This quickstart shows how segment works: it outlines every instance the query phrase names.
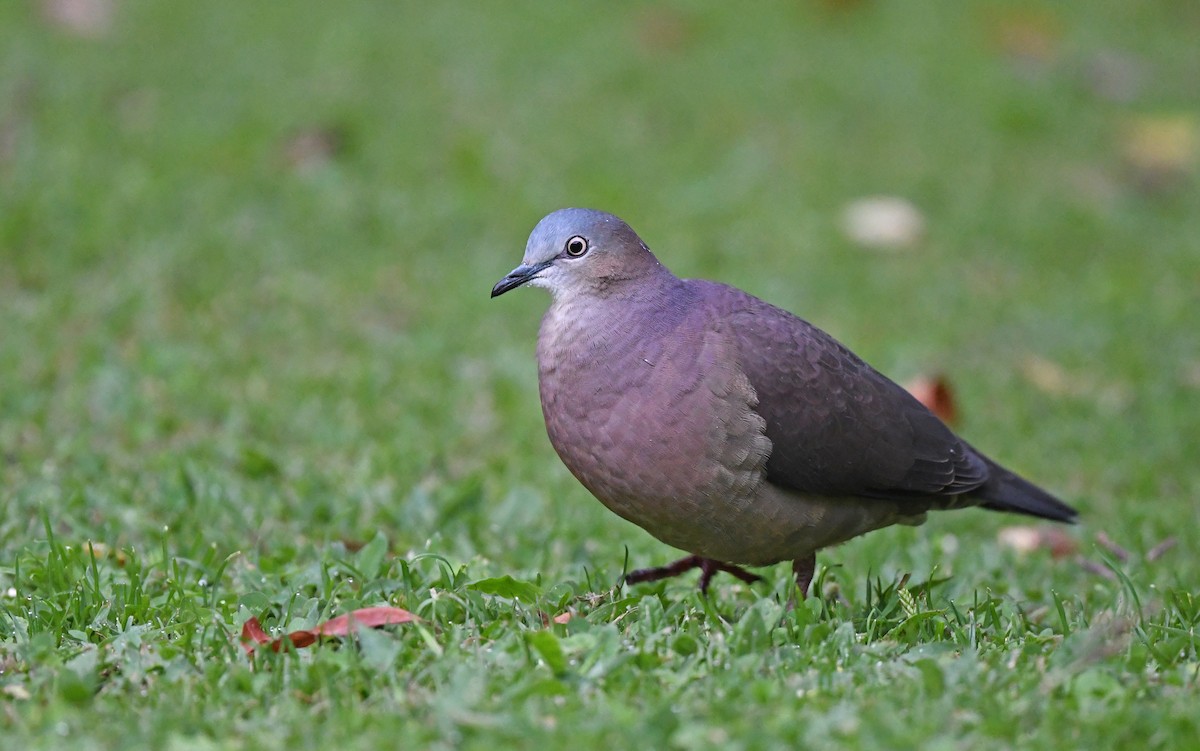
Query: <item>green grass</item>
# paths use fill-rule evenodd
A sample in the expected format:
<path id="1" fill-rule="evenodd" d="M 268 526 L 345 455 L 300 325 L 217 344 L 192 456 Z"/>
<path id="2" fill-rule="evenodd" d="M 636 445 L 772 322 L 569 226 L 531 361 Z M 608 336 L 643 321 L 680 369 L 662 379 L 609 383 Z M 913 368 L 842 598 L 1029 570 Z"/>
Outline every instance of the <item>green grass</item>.
<path id="1" fill-rule="evenodd" d="M 1141 118 L 1200 119 L 1200 13 L 1188 2 L 1058 4 L 807 2 L 749 12 L 719 3 L 659 7 L 297 2 L 267 11 L 238 2 L 120 3 L 109 35 L 81 39 L 45 21 L 33 1 L 0 4 L 0 734 L 10 748 L 647 747 L 1181 748 L 1196 741 L 1200 671 L 1200 469 L 1200 184 L 1194 152 L 1175 179 L 1149 185 L 1122 158 L 1124 138 Z M 1079 555 L 1107 575 L 1038 550 L 1022 557 L 996 541 L 1011 518 L 975 511 L 939 515 L 922 528 L 885 530 L 823 554 L 816 596 L 782 619 L 789 572 L 781 565 L 752 588 L 721 578 L 705 600 L 692 579 L 615 589 L 624 566 L 658 565 L 677 554 L 604 510 L 568 475 L 547 444 L 537 403 L 533 345 L 544 296 L 530 291 L 488 301 L 489 286 L 518 262 L 527 232 L 544 213 L 564 205 L 590 205 L 624 215 L 676 273 L 726 280 L 812 319 L 897 379 L 942 370 L 958 390 L 967 438 L 1080 507 Z M 251 615 L 282 632 L 378 603 L 410 609 L 425 620 L 295 652 L 244 657 L 237 634 Z M 925 212 L 929 235 L 911 251 L 882 254 L 853 247 L 837 227 L 844 203 L 875 192 L 907 196 Z M 1138 85 L 1115 101 L 1088 83 L 1098 54 L 1134 60 Z M 333 156 L 294 168 L 287 144 L 313 130 L 337 135 Z M 1134 554 L 1124 562 L 1093 541 L 1100 530 Z M 1050 53 L 1016 56 L 1012 47 L 1031 35 Z M 1143 555 L 1170 535 L 1179 545 L 1154 562 Z M 570 611 L 570 623 L 545 627 L 543 617 Z"/>

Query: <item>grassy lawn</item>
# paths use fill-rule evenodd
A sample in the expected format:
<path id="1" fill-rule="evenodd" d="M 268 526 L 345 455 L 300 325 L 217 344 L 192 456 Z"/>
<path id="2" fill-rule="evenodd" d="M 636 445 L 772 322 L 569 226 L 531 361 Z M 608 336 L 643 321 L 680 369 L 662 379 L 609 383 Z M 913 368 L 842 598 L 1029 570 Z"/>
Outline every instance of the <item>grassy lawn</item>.
<path id="1" fill-rule="evenodd" d="M 1200 6 L 1186 2 L 802 2 L 750 11 L 731 4 L 251 3 L 116 1 L 107 23 L 70 27 L 33 0 L 0 3 L 0 746 L 16 749 L 419 748 L 1183 748 L 1200 738 L 1200 29 Z M 623 569 L 662 564 L 678 554 L 605 510 L 563 469 L 544 436 L 532 353 L 545 295 L 525 290 L 491 302 L 488 289 L 520 259 L 527 233 L 544 213 L 573 204 L 622 214 L 677 274 L 724 279 L 815 321 L 897 380 L 943 372 L 957 391 L 964 436 L 1081 509 L 1066 556 L 1004 545 L 1000 531 L 1022 520 L 973 510 L 937 516 L 921 529 L 887 529 L 820 555 L 816 596 L 781 621 L 790 570 L 780 565 L 753 587 L 720 576 L 706 600 L 691 577 L 629 589 L 616 586 Z M 423 620 L 289 652 L 244 655 L 238 635 L 249 617 L 280 633 L 375 604 L 407 608 Z M 851 243 L 840 225 L 845 204 L 874 193 L 904 196 L 923 212 L 927 231 L 913 247 L 882 252 Z"/>

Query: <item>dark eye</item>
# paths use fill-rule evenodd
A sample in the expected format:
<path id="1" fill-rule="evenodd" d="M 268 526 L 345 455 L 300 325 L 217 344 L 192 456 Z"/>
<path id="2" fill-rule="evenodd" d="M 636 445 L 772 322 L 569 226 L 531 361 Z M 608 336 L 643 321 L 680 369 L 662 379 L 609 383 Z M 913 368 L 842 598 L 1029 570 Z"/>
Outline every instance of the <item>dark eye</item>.
<path id="1" fill-rule="evenodd" d="M 588 244 L 586 239 L 580 236 L 572 236 L 566 243 L 564 249 L 566 254 L 571 257 L 579 257 L 585 254 L 588 249 Z"/>

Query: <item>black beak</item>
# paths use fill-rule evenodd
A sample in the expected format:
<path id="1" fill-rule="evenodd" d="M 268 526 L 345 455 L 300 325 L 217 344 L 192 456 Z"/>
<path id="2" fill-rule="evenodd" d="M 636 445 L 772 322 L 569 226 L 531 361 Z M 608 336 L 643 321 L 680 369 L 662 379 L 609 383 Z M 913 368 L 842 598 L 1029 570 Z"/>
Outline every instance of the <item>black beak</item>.
<path id="1" fill-rule="evenodd" d="M 549 265 L 549 261 L 544 263 L 529 265 L 522 264 L 511 271 L 492 288 L 490 297 L 494 298 L 520 286 L 528 282 Z"/>

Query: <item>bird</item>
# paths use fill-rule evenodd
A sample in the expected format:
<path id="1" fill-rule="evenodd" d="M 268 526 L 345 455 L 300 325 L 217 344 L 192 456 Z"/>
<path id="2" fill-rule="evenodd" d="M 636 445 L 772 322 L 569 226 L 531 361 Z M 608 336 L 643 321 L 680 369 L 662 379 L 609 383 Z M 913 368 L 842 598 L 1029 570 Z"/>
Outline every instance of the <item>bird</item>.
<path id="1" fill-rule="evenodd" d="M 668 565 L 635 570 L 624 576 L 627 584 L 656 581 L 699 568 L 703 595 L 717 572 L 726 572 L 749 584 L 762 578 L 746 569 L 790 561 L 800 597 L 807 597 L 819 551 L 893 524 L 920 525 L 929 512 L 975 507 L 1072 523 L 1077 510 L 976 450 L 910 394 L 815 325 L 739 289 L 713 281 L 678 278 L 661 263 L 632 228 L 615 215 L 591 209 L 565 208 L 546 215 L 530 234 L 521 263 L 492 287 L 492 299 L 521 286 L 548 289 L 552 300 L 541 322 L 537 344 L 539 394 L 550 444 L 575 478 L 608 509 L 687 555 Z"/>

